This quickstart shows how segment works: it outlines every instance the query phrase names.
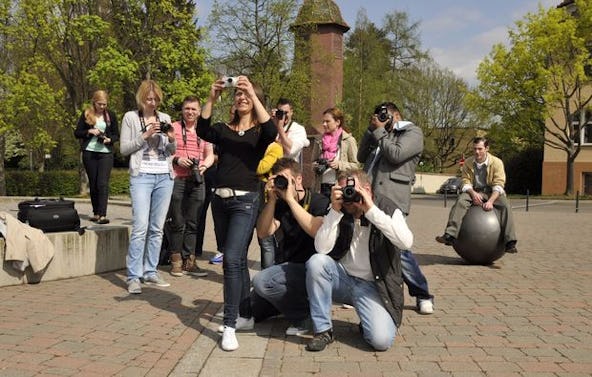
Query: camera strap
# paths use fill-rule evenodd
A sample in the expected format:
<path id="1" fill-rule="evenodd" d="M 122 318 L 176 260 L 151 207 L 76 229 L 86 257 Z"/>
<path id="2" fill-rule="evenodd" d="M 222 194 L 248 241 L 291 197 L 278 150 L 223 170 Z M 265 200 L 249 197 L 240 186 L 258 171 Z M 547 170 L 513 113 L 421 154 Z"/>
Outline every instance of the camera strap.
<path id="1" fill-rule="evenodd" d="M 305 195 L 303 201 L 302 207 L 308 212 L 312 198 L 311 190 L 307 188 L 305 188 Z"/>
<path id="2" fill-rule="evenodd" d="M 143 114 L 143 111 L 139 109 L 138 113 L 140 121 L 142 133 L 145 132 L 146 132 L 147 128 Z M 157 122 L 160 122 L 158 114 L 158 111 L 155 111 L 155 115 Z"/>

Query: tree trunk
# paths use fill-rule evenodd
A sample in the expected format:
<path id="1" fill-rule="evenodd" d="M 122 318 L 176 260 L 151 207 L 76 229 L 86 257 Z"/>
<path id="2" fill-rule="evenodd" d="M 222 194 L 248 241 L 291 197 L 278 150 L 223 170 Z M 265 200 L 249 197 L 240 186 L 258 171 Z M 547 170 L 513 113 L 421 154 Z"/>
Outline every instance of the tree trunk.
<path id="1" fill-rule="evenodd" d="M 572 196 L 574 193 L 574 158 L 570 156 L 569 155 L 567 159 L 566 180 L 566 184 L 565 195 L 568 196 Z"/>
<path id="2" fill-rule="evenodd" d="M 89 186 L 88 182 L 88 178 L 82 162 L 82 153 L 80 153 L 79 169 L 80 183 L 80 195 L 82 196 L 86 196 L 88 192 Z"/>
<path id="3" fill-rule="evenodd" d="M 6 196 L 7 192 L 6 183 L 5 171 L 4 167 L 5 157 L 5 137 L 3 133 L 1 136 L 0 134 L 0 196 Z"/>

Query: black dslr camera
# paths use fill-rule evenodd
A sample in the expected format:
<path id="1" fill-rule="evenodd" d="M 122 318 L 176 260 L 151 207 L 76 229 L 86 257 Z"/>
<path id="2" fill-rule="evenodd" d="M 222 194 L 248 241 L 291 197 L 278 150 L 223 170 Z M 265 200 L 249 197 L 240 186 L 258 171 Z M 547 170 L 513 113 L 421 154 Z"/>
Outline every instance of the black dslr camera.
<path id="1" fill-rule="evenodd" d="M 342 189 L 342 197 L 344 202 L 360 202 L 362 199 L 360 194 L 356 191 L 355 184 L 355 179 L 351 176 L 346 179 L 346 184 Z"/>
<path id="2" fill-rule="evenodd" d="M 281 190 L 286 190 L 288 186 L 288 180 L 285 176 L 281 175 L 277 175 L 274 179 L 273 184 L 274 182 L 274 187 Z"/>
<path id="3" fill-rule="evenodd" d="M 160 130 L 159 132 L 163 133 L 167 133 L 172 129 L 172 125 L 168 123 L 161 121 L 160 122 Z"/>
<path id="4" fill-rule="evenodd" d="M 385 122 L 390 119 L 391 119 L 391 115 L 390 115 L 386 106 L 384 105 L 380 105 L 375 108 L 374 113 L 377 117 L 380 122 Z"/>
<path id="5" fill-rule="evenodd" d="M 102 144 L 104 144 L 106 137 L 105 133 L 103 132 L 101 132 L 101 133 L 97 135 L 97 141 Z"/>
<path id="6" fill-rule="evenodd" d="M 199 163 L 200 163 L 199 159 L 195 158 L 191 158 L 192 163 L 191 170 L 194 179 L 197 184 L 202 184 L 203 182 L 203 178 L 199 170 Z"/>
<path id="7" fill-rule="evenodd" d="M 282 120 L 286 115 L 286 111 L 280 110 L 281 109 L 276 109 L 275 114 L 275 118 L 279 120 Z"/>
<path id="8" fill-rule="evenodd" d="M 314 168 L 315 173 L 318 175 L 322 175 L 329 167 L 329 162 L 327 159 L 323 158 L 320 158 L 315 161 L 317 165 Z"/>

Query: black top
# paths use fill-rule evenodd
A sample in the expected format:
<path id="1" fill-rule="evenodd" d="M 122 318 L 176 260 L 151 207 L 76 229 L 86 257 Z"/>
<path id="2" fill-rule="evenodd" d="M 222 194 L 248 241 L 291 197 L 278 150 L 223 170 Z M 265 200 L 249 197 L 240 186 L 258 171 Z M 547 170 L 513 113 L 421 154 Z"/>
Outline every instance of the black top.
<path id="1" fill-rule="evenodd" d="M 285 262 L 305 263 L 316 251 L 314 247 L 314 238 L 309 236 L 300 226 L 294 217 L 288 205 L 281 199 L 277 201 L 274 217 L 280 222 L 280 226 L 276 232 L 276 237 L 279 244 L 279 250 L 276 251 L 275 263 L 278 264 Z M 312 216 L 323 216 L 328 213 L 330 202 L 329 198 L 319 193 L 311 193 L 311 197 L 310 204 L 307 210 Z M 302 199 L 299 203 L 304 206 L 306 200 Z"/>
<path id="2" fill-rule="evenodd" d="M 117 118 L 114 112 L 110 110 L 107 110 L 108 116 L 108 122 L 105 116 L 106 127 L 105 132 L 105 136 L 111 139 L 111 143 L 105 146 L 112 152 L 114 143 L 120 140 L 119 128 Z M 74 132 L 74 136 L 80 140 L 81 148 L 84 151 L 86 147 L 91 140 L 94 135 L 87 133 L 88 129 L 95 127 L 86 123 L 85 115 L 83 111 L 77 123 L 76 128 Z"/>
<path id="3" fill-rule="evenodd" d="M 197 124 L 197 133 L 200 138 L 216 145 L 218 149 L 217 173 L 215 187 L 226 187 L 238 190 L 255 192 L 259 190 L 260 181 L 256 174 L 257 167 L 269 144 L 274 141 L 277 135 L 277 130 L 272 120 L 244 131 L 242 135 L 232 129 L 225 123 L 210 124 L 211 120 L 199 117 Z"/>

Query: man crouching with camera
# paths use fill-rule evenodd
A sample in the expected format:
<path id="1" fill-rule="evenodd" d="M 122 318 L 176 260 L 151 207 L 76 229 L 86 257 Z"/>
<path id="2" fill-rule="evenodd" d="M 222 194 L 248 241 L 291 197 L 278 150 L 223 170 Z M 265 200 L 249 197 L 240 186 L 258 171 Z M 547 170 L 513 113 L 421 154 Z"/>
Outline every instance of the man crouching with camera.
<path id="1" fill-rule="evenodd" d="M 253 277 L 253 291 L 251 295 L 252 312 L 257 322 L 281 313 L 291 324 L 286 331 L 286 335 L 301 335 L 308 332 L 310 327 L 308 302 L 306 294 L 305 275 L 305 263 L 311 255 L 315 255 L 314 236 L 328 210 L 330 203 L 327 197 L 303 187 L 303 179 L 300 163 L 290 158 L 285 157 L 279 159 L 271 169 L 272 177 L 266 184 L 267 201 L 257 221 L 257 235 L 262 238 L 275 234 L 278 244 L 275 255 L 275 264 L 260 271 Z"/>
<path id="2" fill-rule="evenodd" d="M 172 124 L 178 145 L 173 161 L 173 167 L 175 174 L 174 184 L 165 231 L 171 263 L 171 275 L 178 277 L 186 274 L 200 277 L 207 276 L 207 272 L 198 267 L 194 254 L 198 224 L 198 217 L 201 213 L 205 198 L 205 184 L 203 184 L 203 174 L 214 162 L 213 145 L 197 137 L 196 128 L 197 120 L 201 112 L 199 100 L 193 96 L 189 96 L 184 99 L 182 106 L 182 120 Z"/>
<path id="3" fill-rule="evenodd" d="M 315 237 L 316 254 L 311 257 L 306 264 L 306 284 L 314 333 L 314 337 L 306 346 L 307 351 L 321 351 L 334 340 L 331 315 L 333 302 L 350 304 L 355 308 L 360 320 L 360 331 L 365 341 L 377 351 L 385 351 L 393 345 L 398 327 L 402 324 L 403 294 L 400 258 L 400 250 L 410 249 L 413 241 L 413 235 L 407 224 L 403 214 L 389 198 L 373 194 L 368 176 L 361 170 L 352 170 L 339 174 L 337 183 L 331 190 L 331 207 Z"/>

